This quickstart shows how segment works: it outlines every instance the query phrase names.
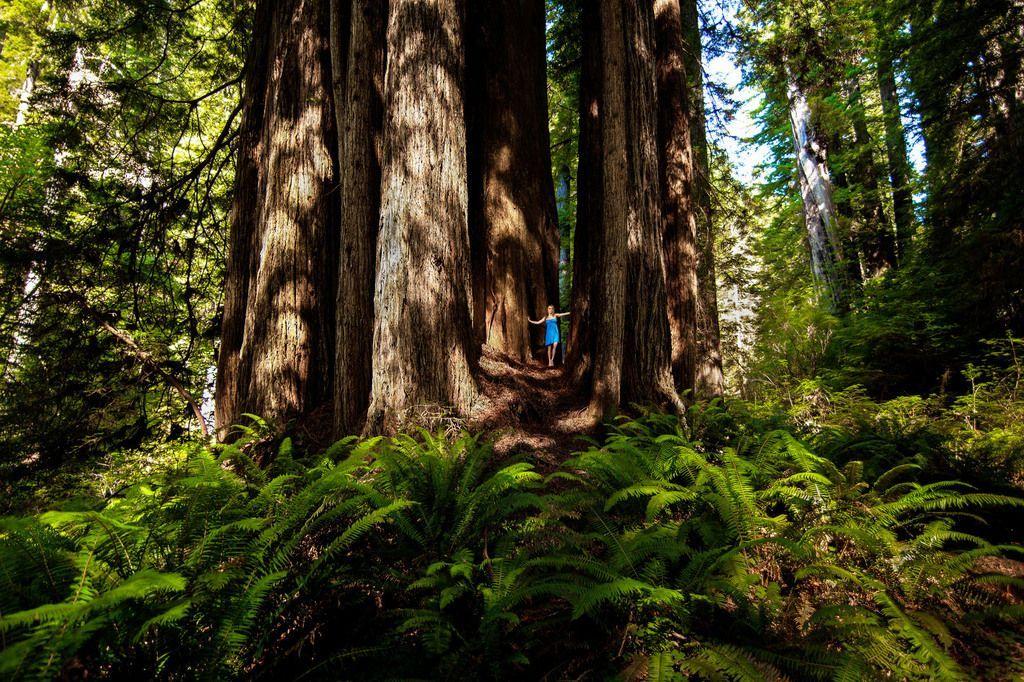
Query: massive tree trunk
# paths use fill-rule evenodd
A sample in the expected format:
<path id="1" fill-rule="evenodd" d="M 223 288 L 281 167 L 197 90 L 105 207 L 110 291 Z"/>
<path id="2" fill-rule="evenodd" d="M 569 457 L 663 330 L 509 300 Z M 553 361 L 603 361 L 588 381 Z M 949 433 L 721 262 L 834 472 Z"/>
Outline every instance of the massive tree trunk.
<path id="1" fill-rule="evenodd" d="M 629 198 L 629 163 L 626 139 L 626 73 L 622 2 L 611 0 L 600 7 L 601 54 L 603 77 L 601 92 L 601 157 L 602 177 L 601 226 L 597 256 L 594 262 L 593 295 L 594 356 L 591 383 L 591 410 L 597 417 L 613 414 L 620 404 L 624 326 L 625 322 L 624 299 L 626 280 L 627 222 Z"/>
<path id="2" fill-rule="evenodd" d="M 846 308 L 846 293 L 845 280 L 841 267 L 842 260 L 841 249 L 835 235 L 837 212 L 834 204 L 832 186 L 827 167 L 824 146 L 812 124 L 810 107 L 805 94 L 795 79 L 791 78 L 789 84 L 789 98 L 791 122 L 799 181 L 811 258 L 812 269 L 816 280 L 830 301 L 833 310 L 840 311 Z"/>
<path id="3" fill-rule="evenodd" d="M 628 85 L 627 110 L 627 139 L 630 163 L 631 201 L 629 209 L 627 250 L 629 262 L 627 273 L 623 397 L 630 402 L 667 404 L 675 408 L 681 407 L 671 374 L 671 337 L 669 324 L 658 163 L 657 86 L 653 7 L 647 0 L 633 0 L 623 3 Z"/>
<path id="4" fill-rule="evenodd" d="M 622 401 L 681 405 L 672 383 L 657 158 L 656 96 L 653 16 L 650 5 L 636 0 L 615 0 L 601 5 L 601 38 L 604 74 L 602 91 L 601 130 L 603 176 L 602 227 L 594 290 L 596 347 L 591 388 L 590 414 L 604 418 L 615 412 Z"/>
<path id="5" fill-rule="evenodd" d="M 860 223 L 856 239 L 862 255 L 866 277 L 875 276 L 896 266 L 896 239 L 887 213 L 884 208 L 878 182 L 880 173 L 874 158 L 874 149 L 863 107 L 859 84 L 853 86 L 854 101 L 850 110 L 854 135 L 853 139 L 855 151 L 854 170 L 861 188 L 859 210 Z"/>
<path id="6" fill-rule="evenodd" d="M 880 35 L 876 57 L 876 75 L 883 115 L 888 174 L 892 193 L 898 258 L 905 260 L 914 229 L 914 219 L 912 190 L 910 186 L 910 167 L 908 159 L 905 133 L 902 121 L 894 65 L 893 49 L 887 26 L 880 26 Z"/>
<path id="7" fill-rule="evenodd" d="M 469 6 L 474 39 L 471 43 L 470 59 L 474 61 L 468 107 L 472 108 L 471 146 L 474 151 L 472 190 L 480 193 L 471 200 L 471 224 L 483 233 L 480 245 L 485 251 L 477 278 L 480 289 L 475 290 L 476 314 L 484 317 L 476 326 L 482 342 L 523 362 L 531 355 L 531 335 L 528 317 L 542 317 L 546 305 L 558 305 L 558 224 L 551 168 L 547 114 L 545 43 L 545 3 L 541 0 L 498 0 Z M 533 346 L 543 345 L 543 330 L 534 326 Z"/>
<path id="8" fill-rule="evenodd" d="M 253 412 L 278 424 L 313 412 L 329 401 L 334 318 L 332 294 L 337 243 L 332 228 L 337 222 L 337 205 L 332 194 L 336 184 L 335 135 L 331 90 L 329 14 L 325 0 L 292 0 L 258 3 L 255 37 L 245 87 L 246 102 L 235 191 L 217 391 L 217 427 L 222 438 L 243 412 Z"/>
<path id="9" fill-rule="evenodd" d="M 383 114 L 383 86 L 387 12 L 386 3 L 376 0 L 360 0 L 352 4 L 351 29 L 341 27 L 345 35 L 350 35 L 345 77 L 346 95 L 343 99 L 343 115 L 339 117 L 341 132 L 340 178 L 342 215 L 336 307 L 335 404 L 334 424 L 336 436 L 362 430 L 371 388 L 371 377 L 377 237 L 380 211 L 380 161 Z"/>
<path id="10" fill-rule="evenodd" d="M 464 6 L 460 0 L 392 0 L 388 11 L 380 230 L 378 236 L 378 268 L 376 277 L 372 388 L 366 428 L 371 432 L 392 432 L 410 420 L 421 421 L 438 408 L 468 415 L 479 395 L 472 373 L 470 256 L 469 252 L 466 141 L 464 110 Z"/>
<path id="11" fill-rule="evenodd" d="M 711 206 L 710 171 L 704 102 L 702 53 L 697 0 L 680 0 L 681 20 L 684 43 L 685 71 L 690 83 L 689 118 L 693 156 L 693 174 L 694 184 L 692 196 L 696 219 L 697 267 L 698 292 L 696 328 L 696 348 L 694 387 L 696 395 L 702 397 L 715 397 L 723 394 L 723 380 L 714 250 L 714 237 Z"/>
<path id="12" fill-rule="evenodd" d="M 575 386 L 589 383 L 595 350 L 593 329 L 596 311 L 591 300 L 595 282 L 599 273 L 594 271 L 598 262 L 602 230 L 602 203 L 603 185 L 601 130 L 601 95 L 603 79 L 600 12 L 596 3 L 584 3 L 582 10 L 582 35 L 580 84 L 579 89 L 579 154 L 577 176 L 577 209 L 572 261 L 573 271 L 571 333 L 567 351 L 567 364 Z"/>
<path id="13" fill-rule="evenodd" d="M 685 46 L 683 40 L 679 0 L 654 0 L 657 63 L 658 139 L 660 158 L 660 177 L 664 238 L 664 249 L 673 377 L 678 390 L 693 390 L 695 377 L 697 301 L 698 295 L 696 233 L 696 215 L 692 196 L 695 182 L 690 127 L 689 83 L 685 69 Z"/>

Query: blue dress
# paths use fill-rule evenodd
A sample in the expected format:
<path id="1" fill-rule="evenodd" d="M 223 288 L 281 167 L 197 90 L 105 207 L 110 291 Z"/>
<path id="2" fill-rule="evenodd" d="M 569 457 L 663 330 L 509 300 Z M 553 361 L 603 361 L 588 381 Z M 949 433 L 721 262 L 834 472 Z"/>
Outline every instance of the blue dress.
<path id="1" fill-rule="evenodd" d="M 555 318 L 546 318 L 546 332 L 545 345 L 551 345 L 559 342 L 560 340 L 559 326 L 557 317 Z"/>

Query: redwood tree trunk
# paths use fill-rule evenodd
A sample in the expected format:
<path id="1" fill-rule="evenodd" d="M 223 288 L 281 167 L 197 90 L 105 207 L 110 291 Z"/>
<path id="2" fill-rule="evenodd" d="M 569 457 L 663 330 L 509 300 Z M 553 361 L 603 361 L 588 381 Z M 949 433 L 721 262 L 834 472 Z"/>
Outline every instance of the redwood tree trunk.
<path id="1" fill-rule="evenodd" d="M 530 356 L 531 345 L 542 345 L 544 330 L 534 325 L 533 344 L 528 317 L 542 317 L 546 305 L 558 305 L 558 224 L 551 168 L 547 114 L 545 43 L 545 3 L 541 0 L 498 0 L 469 6 L 475 40 L 471 41 L 471 59 L 476 61 L 469 86 L 472 111 L 471 145 L 475 153 L 473 191 L 481 193 L 471 201 L 471 225 L 483 232 L 481 246 L 485 249 L 482 277 L 478 276 L 477 302 L 478 330 L 482 330 L 482 342 L 523 362 Z"/>
<path id="2" fill-rule="evenodd" d="M 218 366 L 217 425 L 221 438 L 243 412 L 252 412 L 278 424 L 315 411 L 329 401 L 334 318 L 332 289 L 336 244 L 331 228 L 337 221 L 337 204 L 331 199 L 336 180 L 334 113 L 330 98 L 331 84 L 328 7 L 325 0 L 292 0 L 258 4 L 256 38 L 246 83 L 247 109 L 243 126 L 232 223 L 221 353 Z"/>
<path id="3" fill-rule="evenodd" d="M 385 92 L 380 230 L 378 236 L 378 267 L 376 276 L 372 384 L 366 431 L 391 433 L 410 420 L 421 421 L 438 408 L 468 415 L 479 393 L 472 375 L 470 255 L 469 251 L 466 142 L 464 111 L 464 6 L 460 0 L 392 0 L 389 11 Z"/>
<path id="4" fill-rule="evenodd" d="M 671 346 L 664 252 L 664 237 L 658 164 L 658 108 L 653 8 L 649 0 L 631 0 L 623 3 L 625 48 L 628 84 L 626 129 L 629 161 L 630 197 L 627 246 L 628 258 L 624 337 L 623 398 L 629 402 L 667 404 L 675 408 L 681 407 L 671 374 Z"/>
<path id="5" fill-rule="evenodd" d="M 363 428 L 371 387 L 371 377 L 377 237 L 380 211 L 380 153 L 383 116 L 383 86 L 387 12 L 386 3 L 376 0 L 360 0 L 352 4 L 350 37 L 345 80 L 347 87 L 341 120 L 341 149 L 345 150 L 340 159 L 341 196 L 342 213 L 336 312 L 335 379 L 335 435 L 359 432 Z"/>
<path id="6" fill-rule="evenodd" d="M 355 0 L 327 0 L 329 4 L 329 20 L 332 85 L 332 95 L 335 117 L 337 140 L 337 157 L 344 160 L 345 154 L 345 106 L 347 94 L 346 81 L 348 73 L 348 64 L 352 7 Z"/>
<path id="7" fill-rule="evenodd" d="M 699 397 L 715 397 L 723 394 L 723 380 L 714 250 L 714 236 L 712 218 L 710 184 L 710 170 L 704 105 L 702 53 L 697 0 L 680 0 L 681 20 L 684 39 L 685 70 L 690 84 L 689 115 L 694 167 L 693 171 L 694 185 L 692 194 L 696 218 L 696 237 L 698 258 L 697 273 L 698 286 L 694 391 Z"/>
<path id="8" fill-rule="evenodd" d="M 638 0 L 616 0 L 601 4 L 601 36 L 604 75 L 602 93 L 601 127 L 603 178 L 602 227 L 593 298 L 595 302 L 595 349 L 590 411 L 593 416 L 606 417 L 615 412 L 621 401 L 680 405 L 672 384 L 670 360 L 670 340 L 664 270 L 659 183 L 658 178 L 655 67 L 652 6 Z"/>
<path id="9" fill-rule="evenodd" d="M 224 300 L 215 391 L 215 419 L 218 438 L 222 440 L 228 435 L 228 429 L 237 422 L 242 412 L 243 384 L 239 373 L 249 287 L 255 260 L 253 245 L 256 231 L 257 194 L 261 175 L 260 143 L 265 113 L 267 71 L 272 39 L 272 1 L 265 0 L 256 4 L 253 37 L 246 60 L 246 75 L 242 91 L 243 110 L 238 140 L 238 150 L 231 212 Z"/>
<path id="10" fill-rule="evenodd" d="M 661 203 L 664 225 L 664 257 L 668 298 L 668 313 L 672 345 L 671 349 L 673 378 L 679 390 L 694 389 L 696 354 L 696 329 L 698 292 L 695 207 L 693 201 L 694 173 L 690 126 L 689 84 L 685 67 L 685 47 L 683 39 L 679 0 L 656 0 L 654 4 L 657 63 L 658 107 L 658 141 L 660 156 Z"/>
<path id="11" fill-rule="evenodd" d="M 600 6 L 601 55 L 603 76 L 601 90 L 601 159 L 602 175 L 601 228 L 593 275 L 593 306 L 594 348 L 591 384 L 591 413 L 598 417 L 614 414 L 620 404 L 625 316 L 625 302 L 628 205 L 630 201 L 629 162 L 627 147 L 626 102 L 627 73 L 622 1 L 610 0 Z"/>

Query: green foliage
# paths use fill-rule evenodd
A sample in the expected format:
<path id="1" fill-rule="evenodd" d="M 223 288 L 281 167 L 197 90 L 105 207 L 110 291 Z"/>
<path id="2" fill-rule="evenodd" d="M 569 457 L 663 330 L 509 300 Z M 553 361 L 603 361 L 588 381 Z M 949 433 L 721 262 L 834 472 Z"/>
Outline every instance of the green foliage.
<path id="1" fill-rule="evenodd" d="M 733 384 L 746 397 L 793 400 L 802 380 L 824 380 L 835 390 L 859 384 L 876 397 L 967 388 L 958 381 L 963 369 L 985 356 L 987 339 L 1020 335 L 1024 327 L 1019 276 L 1024 250 L 1015 235 L 1021 234 L 1021 136 L 1012 132 L 1021 126 L 1021 5 L 1010 0 L 970 0 L 955 4 L 886 0 L 790 1 L 760 0 L 735 4 L 735 22 L 730 37 L 744 68 L 745 84 L 759 95 L 755 140 L 769 152 L 751 191 L 759 196 L 760 218 L 749 240 L 757 265 L 745 286 L 757 302 L 749 361 Z M 792 80 L 806 93 L 832 187 L 837 219 L 834 228 L 850 284 L 850 310 L 825 324 L 812 283 L 793 147 L 787 87 Z M 892 226 L 898 219 L 894 167 L 907 176 L 903 188 L 915 205 L 899 235 Z M 898 262 L 880 271 L 871 264 L 873 250 L 885 240 L 899 237 Z M 896 91 L 887 111 L 882 100 L 881 71 L 891 71 Z M 728 348 L 733 330 L 723 324 Z M 896 129 L 886 124 L 898 112 Z M 800 344 L 813 346 L 802 354 Z"/>
<path id="2" fill-rule="evenodd" d="M 836 426 L 803 439 L 777 418 L 738 402 L 694 406 L 685 422 L 655 413 L 620 422 L 545 478 L 525 462 L 496 462 L 489 445 L 467 435 L 451 440 L 429 434 L 340 442 L 321 455 L 301 458 L 286 438 L 267 469 L 256 464 L 261 432 L 213 452 L 198 446 L 167 470 L 146 476 L 100 507 L 3 520 L 0 530 L 2 669 L 5 677 L 28 680 L 90 670 L 151 677 L 343 676 L 364 678 L 467 675 L 488 679 L 535 677 L 556 668 L 568 676 L 588 671 L 654 679 L 865 678 L 956 679 L 974 667 L 1007 672 L 1021 583 L 1002 567 L 1022 554 L 1019 546 L 995 542 L 977 518 L 1024 507 L 1019 498 L 933 478 L 923 460 L 861 462 L 853 456 L 873 434 Z M 911 407 L 879 407 L 911 438 L 918 426 Z M 852 402 L 848 412 L 860 421 L 867 412 Z"/>
<path id="3" fill-rule="evenodd" d="M 5 454 L 0 462 L 6 479 L 42 465 L 79 461 L 198 429 L 194 418 L 170 383 L 175 380 L 198 399 L 207 387 L 217 329 L 235 130 L 250 3 L 204 0 L 192 3 L 127 0 L 16 0 L 0 8 L 0 79 L 7 88 L 0 88 L 0 237 L 5 245 L 0 260 L 0 438 L 6 452 L 23 453 L 17 461 Z M 37 75 L 31 96 L 21 102 L 21 83 L 30 72 Z"/>

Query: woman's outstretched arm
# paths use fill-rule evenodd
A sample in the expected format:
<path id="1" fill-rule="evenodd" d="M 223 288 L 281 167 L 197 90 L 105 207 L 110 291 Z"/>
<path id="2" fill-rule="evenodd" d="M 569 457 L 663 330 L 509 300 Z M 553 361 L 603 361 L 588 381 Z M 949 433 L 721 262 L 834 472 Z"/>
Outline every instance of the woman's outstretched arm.
<path id="1" fill-rule="evenodd" d="M 528 321 L 532 324 L 540 324 L 544 323 L 544 319 L 538 320 L 533 320 L 529 318 L 528 317 Z"/>
<path id="2" fill-rule="evenodd" d="M 565 312 L 563 313 L 558 313 L 557 312 L 556 317 L 565 317 L 570 315 L 570 312 Z"/>

